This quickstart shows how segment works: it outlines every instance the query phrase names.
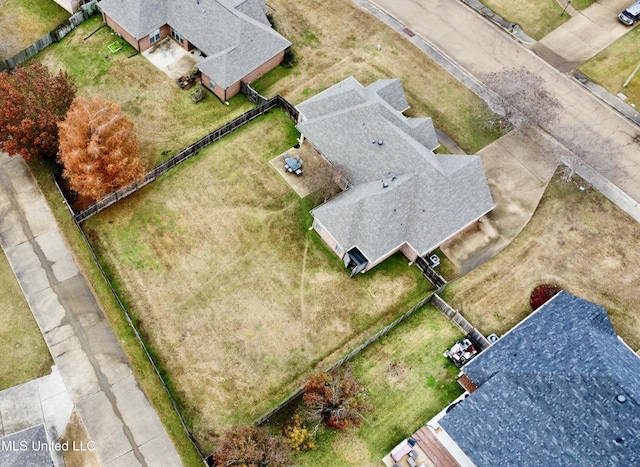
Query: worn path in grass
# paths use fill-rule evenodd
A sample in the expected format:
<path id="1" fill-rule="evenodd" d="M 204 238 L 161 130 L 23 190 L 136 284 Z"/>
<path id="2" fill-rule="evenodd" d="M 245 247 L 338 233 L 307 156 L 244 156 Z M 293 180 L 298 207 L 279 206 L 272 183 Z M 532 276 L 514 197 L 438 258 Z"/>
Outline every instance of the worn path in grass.
<path id="1" fill-rule="evenodd" d="M 559 100 L 561 108 L 559 122 L 544 128 L 558 142 L 571 142 L 577 134 L 587 136 L 593 141 L 591 152 L 611 153 L 604 157 L 591 157 L 589 163 L 604 193 L 637 220 L 640 219 L 640 152 L 634 138 L 638 128 L 571 79 L 557 70 L 480 16 L 461 3 L 439 0 L 427 3 L 411 0 L 376 0 L 376 4 L 409 28 L 424 38 L 467 73 L 474 81 L 483 83 L 489 73 L 516 67 L 531 71 L 543 79 L 551 93 Z"/>
<path id="2" fill-rule="evenodd" d="M 160 421 L 134 378 L 130 365 L 65 242 L 47 205 L 23 160 L 18 157 L 11 158 L 0 153 L 0 243 L 15 274 L 48 346 L 61 376 L 86 428 L 89 438 L 95 442 L 96 453 L 103 465 L 155 465 L 159 466 L 180 465 L 180 460 Z"/>

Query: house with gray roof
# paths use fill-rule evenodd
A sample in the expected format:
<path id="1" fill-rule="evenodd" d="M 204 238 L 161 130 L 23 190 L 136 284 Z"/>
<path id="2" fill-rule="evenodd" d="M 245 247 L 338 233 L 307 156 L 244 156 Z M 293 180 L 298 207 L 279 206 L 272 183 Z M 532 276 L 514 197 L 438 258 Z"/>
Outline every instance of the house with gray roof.
<path id="1" fill-rule="evenodd" d="M 605 308 L 565 292 L 560 292 L 494 344 L 464 366 L 459 379 L 468 395 L 429 422 L 423 430 L 427 429 L 454 453 L 460 465 L 488 466 L 493 465 L 590 465 L 607 466 L 640 465 L 640 357 L 617 336 Z"/>
<path id="2" fill-rule="evenodd" d="M 296 106 L 301 116 L 297 128 L 302 134 L 346 180 L 347 190 L 311 211 L 314 219 L 313 228 L 355 274 L 367 271 L 400 250 L 410 261 L 426 255 L 476 222 L 494 207 L 480 156 L 454 155 L 437 155 L 433 152 L 439 145 L 431 118 L 407 118 L 401 113 L 409 108 L 400 79 L 380 80 L 366 87 L 351 77 Z"/>
<path id="3" fill-rule="evenodd" d="M 201 83 L 224 101 L 241 91 L 241 82 L 250 83 L 282 62 L 285 50 L 292 44 L 273 29 L 266 16 L 267 10 L 263 0 L 101 0 L 98 5 L 105 22 L 137 50 L 143 52 L 169 37 L 188 51 L 198 49 L 204 58 L 196 64 L 201 73 Z"/>

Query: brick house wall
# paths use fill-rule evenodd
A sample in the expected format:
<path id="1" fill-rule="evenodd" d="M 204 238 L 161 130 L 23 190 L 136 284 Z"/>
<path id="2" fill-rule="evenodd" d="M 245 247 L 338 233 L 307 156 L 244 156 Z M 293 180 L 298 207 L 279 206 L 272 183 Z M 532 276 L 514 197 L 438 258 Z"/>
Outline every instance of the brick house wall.
<path id="1" fill-rule="evenodd" d="M 332 249 L 335 254 L 341 259 L 344 257 L 345 251 L 338 243 L 335 238 L 331 235 L 329 231 L 325 228 L 314 218 L 313 224 L 313 228 L 327 245 L 328 247 Z"/>
<path id="2" fill-rule="evenodd" d="M 250 73 L 244 77 L 240 80 L 246 83 L 250 83 L 256 80 L 277 66 L 283 61 L 284 57 L 284 51 L 283 51 L 270 59 Z"/>

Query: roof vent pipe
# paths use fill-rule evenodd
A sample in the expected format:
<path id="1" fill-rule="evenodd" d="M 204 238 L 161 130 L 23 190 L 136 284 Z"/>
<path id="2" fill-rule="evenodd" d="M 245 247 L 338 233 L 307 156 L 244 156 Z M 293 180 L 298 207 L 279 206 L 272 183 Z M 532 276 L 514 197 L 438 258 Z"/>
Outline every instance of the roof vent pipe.
<path id="1" fill-rule="evenodd" d="M 382 145 L 383 144 L 383 140 L 382 139 L 378 139 L 377 142 L 378 145 Z"/>

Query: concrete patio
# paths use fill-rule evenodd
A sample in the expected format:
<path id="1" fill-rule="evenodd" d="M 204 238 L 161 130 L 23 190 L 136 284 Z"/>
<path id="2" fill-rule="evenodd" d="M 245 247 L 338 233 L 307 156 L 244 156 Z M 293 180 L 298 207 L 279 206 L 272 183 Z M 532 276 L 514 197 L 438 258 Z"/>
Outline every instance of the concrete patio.
<path id="1" fill-rule="evenodd" d="M 195 66 L 203 57 L 201 53 L 197 48 L 190 51 L 186 50 L 170 38 L 166 38 L 141 54 L 150 61 L 155 66 L 175 82 L 182 76 L 189 74 Z"/>

